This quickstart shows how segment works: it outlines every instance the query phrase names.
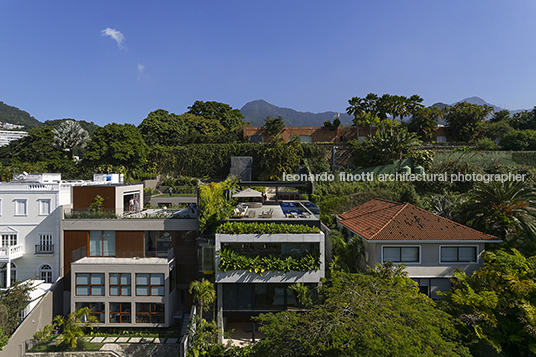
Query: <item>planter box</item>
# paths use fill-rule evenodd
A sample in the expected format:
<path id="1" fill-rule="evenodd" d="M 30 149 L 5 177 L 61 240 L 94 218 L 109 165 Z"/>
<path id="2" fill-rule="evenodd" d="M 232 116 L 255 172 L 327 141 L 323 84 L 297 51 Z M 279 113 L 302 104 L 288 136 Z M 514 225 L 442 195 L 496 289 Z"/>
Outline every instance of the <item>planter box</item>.
<path id="1" fill-rule="evenodd" d="M 243 270 L 228 271 L 224 273 L 219 271 L 216 268 L 216 274 L 215 279 L 216 283 L 287 283 L 291 284 L 300 282 L 303 283 L 317 283 L 325 276 L 323 267 L 323 263 L 320 269 L 321 270 L 304 272 L 292 271 L 287 273 L 281 272 L 266 272 L 261 276 L 257 274 Z"/>

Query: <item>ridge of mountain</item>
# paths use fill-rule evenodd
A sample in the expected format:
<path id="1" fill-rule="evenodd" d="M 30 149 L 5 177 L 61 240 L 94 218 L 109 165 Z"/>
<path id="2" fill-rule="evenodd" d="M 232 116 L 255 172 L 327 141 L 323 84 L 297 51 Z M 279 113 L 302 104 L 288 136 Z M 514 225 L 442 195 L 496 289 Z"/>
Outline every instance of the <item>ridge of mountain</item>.
<path id="1" fill-rule="evenodd" d="M 245 118 L 244 120 L 249 122 L 253 126 L 263 126 L 267 117 L 275 118 L 281 116 L 287 126 L 323 126 L 325 121 L 328 120 L 332 121 L 337 114 L 340 114 L 340 120 L 343 125 L 350 125 L 352 122 L 352 117 L 344 112 L 339 112 L 329 111 L 320 113 L 302 112 L 289 108 L 279 107 L 265 101 L 265 100 L 260 99 L 246 103 L 240 110 Z"/>

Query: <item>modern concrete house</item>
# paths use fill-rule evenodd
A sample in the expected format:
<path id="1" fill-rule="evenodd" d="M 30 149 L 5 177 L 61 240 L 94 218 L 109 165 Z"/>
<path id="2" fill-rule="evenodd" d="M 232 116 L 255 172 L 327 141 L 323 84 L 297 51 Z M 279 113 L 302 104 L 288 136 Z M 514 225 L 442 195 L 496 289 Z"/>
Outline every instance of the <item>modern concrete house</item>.
<path id="1" fill-rule="evenodd" d="M 173 324 L 182 317 L 180 310 L 188 309 L 191 304 L 187 290 L 191 281 L 196 279 L 196 239 L 198 232 L 198 190 L 189 197 L 181 197 L 182 209 L 144 209 L 143 184 L 129 185 L 121 183 L 89 184 L 72 188 L 72 205 L 63 207 L 61 224 L 63 255 L 61 259 L 65 279 L 64 298 L 68 312 L 84 307 L 89 307 L 100 322 L 100 326 L 165 327 Z M 103 198 L 100 212 L 92 212 L 89 208 L 97 195 Z"/>
<path id="2" fill-rule="evenodd" d="M 262 313 L 289 310 L 296 310 L 300 308 L 299 302 L 293 291 L 289 286 L 299 282 L 311 287 L 316 286 L 325 275 L 326 250 L 324 232 L 316 233 L 250 234 L 227 234 L 217 233 L 215 237 L 215 279 L 218 299 L 217 303 L 218 321 L 225 330 L 229 324 L 237 323 L 250 322 L 250 317 Z M 307 201 L 269 201 L 264 203 L 258 202 L 244 203 L 248 208 L 245 214 L 229 219 L 229 222 L 257 223 L 267 223 L 301 225 L 320 228 L 321 224 L 319 218 L 310 209 L 314 205 Z M 284 259 L 290 256 L 299 257 L 312 252 L 320 253 L 320 266 L 318 270 L 285 272 L 281 271 L 256 273 L 244 270 L 233 270 L 222 272 L 219 268 L 222 250 L 232 251 L 237 254 L 252 258 L 257 257 L 261 258 L 278 257 Z"/>
<path id="3" fill-rule="evenodd" d="M 482 253 L 485 249 L 486 244 L 501 243 L 500 239 L 494 236 L 485 234 L 407 203 L 401 203 L 374 199 L 338 216 L 338 224 L 339 228 L 361 238 L 364 246 L 365 255 L 361 267 L 372 266 L 376 263 L 392 262 L 405 264 L 408 276 L 417 282 L 422 292 L 434 298 L 439 298 L 434 292 L 448 290 L 451 286 L 449 279 L 453 276 L 454 270 L 459 269 L 469 274 L 483 265 Z"/>

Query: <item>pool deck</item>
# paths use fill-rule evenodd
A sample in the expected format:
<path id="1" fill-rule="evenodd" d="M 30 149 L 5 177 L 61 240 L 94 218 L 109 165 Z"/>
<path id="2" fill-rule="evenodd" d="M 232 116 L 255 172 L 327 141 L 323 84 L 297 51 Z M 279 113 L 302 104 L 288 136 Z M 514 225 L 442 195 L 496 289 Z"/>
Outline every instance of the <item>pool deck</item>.
<path id="1" fill-rule="evenodd" d="M 307 209 L 308 215 L 304 216 L 290 215 L 285 215 L 282 208 L 277 202 L 273 201 L 267 201 L 260 207 L 249 207 L 244 217 L 237 217 L 229 218 L 230 221 L 255 221 L 260 222 L 264 221 L 268 222 L 277 221 L 307 221 L 312 222 L 320 219 Z M 267 218 L 262 213 L 266 213 L 272 209 L 271 217 Z M 278 201 L 281 202 L 299 202 L 301 201 L 296 201 Z"/>

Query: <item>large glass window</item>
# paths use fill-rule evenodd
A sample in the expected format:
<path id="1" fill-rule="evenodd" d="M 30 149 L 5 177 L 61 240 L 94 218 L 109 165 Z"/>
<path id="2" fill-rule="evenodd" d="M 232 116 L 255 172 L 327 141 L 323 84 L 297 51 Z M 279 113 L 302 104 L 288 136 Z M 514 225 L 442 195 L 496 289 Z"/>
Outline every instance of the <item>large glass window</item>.
<path id="1" fill-rule="evenodd" d="M 104 273 L 76 273 L 76 295 L 81 296 L 104 296 L 105 289 L 104 286 Z"/>
<path id="2" fill-rule="evenodd" d="M 165 292 L 164 278 L 164 274 L 136 274 L 136 295 L 141 296 L 164 296 Z"/>
<path id="3" fill-rule="evenodd" d="M 90 231 L 90 240 L 89 245 L 90 249 L 89 256 L 115 256 L 115 231 Z"/>
<path id="4" fill-rule="evenodd" d="M 104 303 L 100 303 L 96 302 L 92 303 L 84 302 L 77 302 L 75 305 L 76 310 L 79 310 L 86 307 L 90 309 L 91 313 L 90 315 L 96 317 L 98 322 L 100 323 L 104 323 L 105 321 Z"/>
<path id="5" fill-rule="evenodd" d="M 96 302 L 92 303 L 84 302 L 79 302 L 74 306 L 76 306 L 76 310 L 77 310 L 88 307 L 91 311 L 91 315 L 96 317 L 99 323 L 104 323 L 105 321 L 105 312 L 104 303 Z"/>
<path id="6" fill-rule="evenodd" d="M 288 284 L 223 284 L 223 310 L 232 311 L 255 310 L 260 311 L 280 311 L 290 309 L 298 309 L 300 306 L 294 291 L 290 289 Z M 313 292 L 312 286 L 307 285 L 311 290 Z"/>
<path id="7" fill-rule="evenodd" d="M 129 302 L 127 303 L 110 303 L 110 323 L 131 323 L 131 303 Z"/>
<path id="8" fill-rule="evenodd" d="M 477 262 L 477 246 L 463 247 L 457 247 L 445 246 L 441 248 L 441 262 Z"/>
<path id="9" fill-rule="evenodd" d="M 145 238 L 146 244 L 145 253 L 146 257 L 166 257 L 171 245 L 171 236 L 170 232 L 160 231 L 145 231 Z"/>
<path id="10" fill-rule="evenodd" d="M 396 263 L 406 262 L 413 263 L 419 263 L 419 247 L 383 247 L 383 262 L 390 261 Z"/>
<path id="11" fill-rule="evenodd" d="M 109 277 L 110 278 L 109 282 L 110 286 L 110 296 L 131 296 L 131 273 L 111 273 Z"/>
<path id="12" fill-rule="evenodd" d="M 165 305 L 156 303 L 136 303 L 136 323 L 165 323 Z"/>

